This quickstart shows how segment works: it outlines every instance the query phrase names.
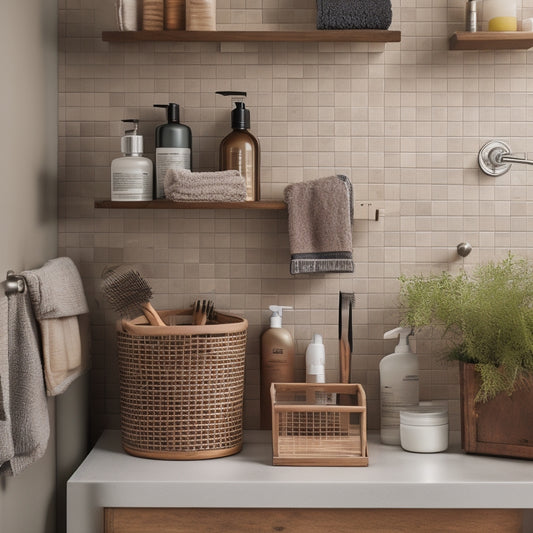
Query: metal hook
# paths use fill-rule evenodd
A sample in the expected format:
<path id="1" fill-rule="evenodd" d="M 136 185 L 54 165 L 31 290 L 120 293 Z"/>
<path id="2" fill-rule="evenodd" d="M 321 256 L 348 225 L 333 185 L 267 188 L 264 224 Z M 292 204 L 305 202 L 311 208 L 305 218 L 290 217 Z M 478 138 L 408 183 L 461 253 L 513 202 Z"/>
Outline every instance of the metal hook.
<path id="1" fill-rule="evenodd" d="M 25 288 L 25 283 L 23 275 L 16 275 L 13 270 L 9 270 L 6 275 L 5 292 L 6 295 L 11 295 L 16 293 L 20 293 L 24 292 Z"/>
<path id="2" fill-rule="evenodd" d="M 458 255 L 462 257 L 466 257 L 471 253 L 472 249 L 472 248 L 471 244 L 467 242 L 464 242 L 457 245 L 457 251 Z"/>

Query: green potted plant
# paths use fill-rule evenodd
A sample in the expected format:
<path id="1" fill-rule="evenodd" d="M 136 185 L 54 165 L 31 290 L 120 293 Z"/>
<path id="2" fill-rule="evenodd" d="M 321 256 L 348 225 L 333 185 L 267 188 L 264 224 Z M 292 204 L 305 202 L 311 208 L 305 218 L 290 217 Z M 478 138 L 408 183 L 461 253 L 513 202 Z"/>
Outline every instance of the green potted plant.
<path id="1" fill-rule="evenodd" d="M 437 275 L 401 277 L 400 304 L 403 325 L 419 329 L 429 326 L 441 328 L 443 333 L 451 342 L 449 357 L 460 361 L 463 447 L 468 451 L 533 458 L 533 395 L 530 389 L 533 382 L 533 266 L 526 259 L 516 258 L 509 254 L 507 258 L 479 266 L 469 274 L 463 270 L 455 275 L 445 272 Z M 497 427 L 494 418 L 497 410 L 504 420 L 501 430 Z"/>

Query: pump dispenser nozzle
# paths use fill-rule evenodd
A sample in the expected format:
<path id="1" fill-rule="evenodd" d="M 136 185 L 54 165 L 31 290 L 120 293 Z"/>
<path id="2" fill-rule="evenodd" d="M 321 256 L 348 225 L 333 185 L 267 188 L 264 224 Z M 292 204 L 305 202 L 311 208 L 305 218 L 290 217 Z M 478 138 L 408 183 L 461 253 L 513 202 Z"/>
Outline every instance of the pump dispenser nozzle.
<path id="1" fill-rule="evenodd" d="M 246 130 L 250 128 L 251 121 L 250 120 L 250 111 L 245 107 L 244 99 L 247 95 L 247 93 L 243 91 L 216 91 L 216 94 L 219 94 L 223 96 L 232 96 L 232 102 L 235 106 L 231 113 L 231 127 L 235 130 Z"/>
<path id="2" fill-rule="evenodd" d="M 133 129 L 131 130 L 125 130 L 126 135 L 127 134 L 131 134 L 136 135 L 138 134 L 138 126 L 139 120 L 137 119 L 122 119 L 122 122 L 127 123 L 132 123 L 133 125 Z"/>
<path id="3" fill-rule="evenodd" d="M 167 109 L 167 119 L 169 123 L 179 123 L 179 119 L 180 119 L 179 115 L 180 109 L 178 104 L 174 103 L 167 104 L 154 104 L 153 107 L 162 108 Z"/>
<path id="4" fill-rule="evenodd" d="M 270 318 L 270 328 L 282 328 L 282 319 L 283 309 L 294 309 L 290 306 L 282 306 L 272 305 L 268 307 L 273 314 Z"/>
<path id="5" fill-rule="evenodd" d="M 395 348 L 395 353 L 405 353 L 410 352 L 409 343 L 409 338 L 413 333 L 413 329 L 408 327 L 398 327 L 394 329 L 389 331 L 384 334 L 384 339 L 393 339 L 399 336 L 399 341 Z"/>
<path id="6" fill-rule="evenodd" d="M 143 152 L 143 137 L 138 134 L 138 129 L 139 119 L 123 119 L 122 122 L 128 124 L 132 124 L 133 129 L 129 129 L 125 130 L 125 135 L 121 139 L 121 152 L 126 155 L 141 156 Z"/>

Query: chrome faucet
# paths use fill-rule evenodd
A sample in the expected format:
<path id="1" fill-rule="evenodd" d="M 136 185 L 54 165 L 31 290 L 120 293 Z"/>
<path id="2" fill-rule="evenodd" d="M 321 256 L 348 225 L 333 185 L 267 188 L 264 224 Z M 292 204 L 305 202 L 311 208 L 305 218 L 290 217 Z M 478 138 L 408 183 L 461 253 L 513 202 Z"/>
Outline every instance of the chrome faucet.
<path id="1" fill-rule="evenodd" d="M 502 175 L 509 171 L 513 163 L 518 163 L 522 164 L 533 165 L 533 160 L 527 159 L 525 154 L 521 155 L 512 154 L 509 146 L 502 141 L 496 140 L 492 140 L 484 145 L 479 152 L 478 159 L 479 166 L 484 173 L 494 177 Z"/>

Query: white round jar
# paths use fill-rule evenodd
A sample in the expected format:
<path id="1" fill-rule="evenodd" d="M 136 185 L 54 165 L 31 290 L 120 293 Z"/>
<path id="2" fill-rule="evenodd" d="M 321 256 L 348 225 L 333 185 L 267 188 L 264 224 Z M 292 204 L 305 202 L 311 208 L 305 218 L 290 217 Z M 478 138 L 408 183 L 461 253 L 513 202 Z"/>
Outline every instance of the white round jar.
<path id="1" fill-rule="evenodd" d="M 445 451 L 448 447 L 448 413 L 446 408 L 423 406 L 403 411 L 400 411 L 400 438 L 402 448 L 407 451 L 419 453 L 435 453 Z"/>

